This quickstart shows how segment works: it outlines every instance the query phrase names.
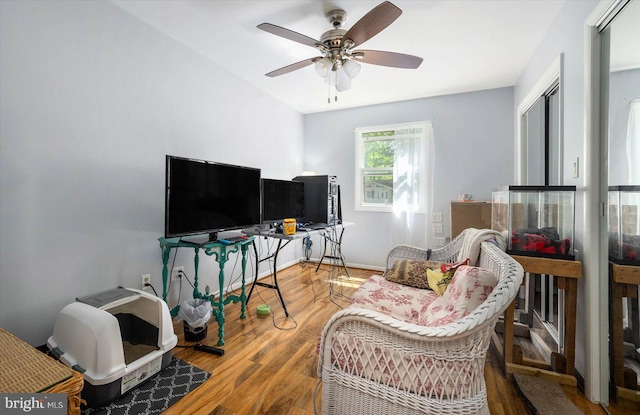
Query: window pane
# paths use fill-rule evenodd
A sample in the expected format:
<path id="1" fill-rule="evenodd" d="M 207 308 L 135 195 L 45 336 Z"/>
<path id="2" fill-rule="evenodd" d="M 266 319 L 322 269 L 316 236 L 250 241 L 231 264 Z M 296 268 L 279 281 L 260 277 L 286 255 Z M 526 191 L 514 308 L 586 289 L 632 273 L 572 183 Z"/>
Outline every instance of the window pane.
<path id="1" fill-rule="evenodd" d="M 545 101 L 544 97 L 540 97 L 536 102 L 523 116 L 523 124 L 526 134 L 526 161 L 527 171 L 525 184 L 532 185 L 545 185 L 545 139 L 544 135 L 545 131 L 544 119 Z"/>
<path id="2" fill-rule="evenodd" d="M 363 177 L 364 203 L 371 204 L 380 204 L 387 205 L 393 203 L 393 178 L 394 150 L 394 139 L 367 139 L 364 143 L 364 166 Z M 384 132 L 374 133 L 376 137 L 384 134 Z"/>
<path id="3" fill-rule="evenodd" d="M 393 200 L 393 175 L 392 171 L 382 169 L 368 170 L 364 169 L 363 176 L 364 203 L 373 204 L 392 204 Z"/>
<path id="4" fill-rule="evenodd" d="M 394 139 L 381 139 L 379 140 L 368 140 L 364 142 L 364 168 L 392 168 L 394 160 Z"/>

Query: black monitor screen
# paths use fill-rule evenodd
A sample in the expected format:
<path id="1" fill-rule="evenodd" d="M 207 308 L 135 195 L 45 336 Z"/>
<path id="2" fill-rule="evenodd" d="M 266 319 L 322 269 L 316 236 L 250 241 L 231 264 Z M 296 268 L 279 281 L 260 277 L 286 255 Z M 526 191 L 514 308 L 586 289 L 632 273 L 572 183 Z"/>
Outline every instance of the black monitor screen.
<path id="1" fill-rule="evenodd" d="M 293 218 L 301 221 L 305 215 L 304 182 L 295 181 L 268 179 L 262 179 L 263 212 L 262 223 L 272 223 L 279 222 L 286 218 Z"/>
<path id="2" fill-rule="evenodd" d="M 252 226 L 260 223 L 260 197 L 261 173 L 259 169 L 170 156 L 166 156 L 165 237 L 210 233 Z"/>

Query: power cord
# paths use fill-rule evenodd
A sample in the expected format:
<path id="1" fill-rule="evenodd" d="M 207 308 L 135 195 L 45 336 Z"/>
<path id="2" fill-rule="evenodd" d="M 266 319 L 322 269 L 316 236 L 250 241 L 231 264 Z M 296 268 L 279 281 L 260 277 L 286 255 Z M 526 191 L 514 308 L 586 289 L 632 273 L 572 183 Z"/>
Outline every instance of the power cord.
<path id="1" fill-rule="evenodd" d="M 312 248 L 313 243 L 309 234 L 307 230 L 307 235 L 303 240 L 304 254 L 306 263 L 308 263 L 310 260 L 312 253 Z"/>
<path id="2" fill-rule="evenodd" d="M 266 301 L 262 295 L 258 287 L 254 287 L 255 291 L 258 295 L 262 302 L 268 306 L 271 311 L 272 322 L 275 328 L 281 330 L 292 330 L 296 328 L 298 324 L 294 317 L 289 313 L 288 317 L 294 322 L 294 327 L 286 328 L 278 326 L 275 320 L 274 308 Z M 272 285 L 275 285 L 274 274 L 275 265 L 273 261 L 273 255 L 271 251 L 275 242 L 267 245 L 267 258 L 269 258 L 268 264 L 269 266 L 269 270 L 272 280 Z M 259 257 L 262 255 L 262 246 L 260 246 L 260 250 L 256 259 L 256 261 L 259 261 Z M 255 274 L 255 279 L 259 278 Z"/>
<path id="3" fill-rule="evenodd" d="M 156 297 L 159 297 L 157 292 L 151 283 L 146 283 L 145 282 L 144 287 L 150 287 L 153 291 Z"/>
<path id="4" fill-rule="evenodd" d="M 315 288 L 313 284 L 313 280 L 311 276 L 311 267 L 307 267 L 307 276 L 309 280 L 310 285 L 313 293 L 313 302 L 315 303 L 317 300 L 317 294 L 315 290 Z"/>
<path id="5" fill-rule="evenodd" d="M 341 251 L 340 242 L 337 236 L 337 230 L 335 224 L 326 230 L 322 235 L 325 239 L 325 243 L 330 244 L 330 251 L 328 256 L 330 260 L 331 266 L 329 273 L 329 298 L 331 302 L 342 309 L 345 308 L 334 300 L 338 298 L 342 300 L 349 301 L 350 299 L 343 292 L 343 286 L 339 284 L 340 289 L 339 293 L 335 290 L 335 286 L 339 279 L 338 276 L 338 272 L 341 268 L 341 263 L 343 257 Z"/>

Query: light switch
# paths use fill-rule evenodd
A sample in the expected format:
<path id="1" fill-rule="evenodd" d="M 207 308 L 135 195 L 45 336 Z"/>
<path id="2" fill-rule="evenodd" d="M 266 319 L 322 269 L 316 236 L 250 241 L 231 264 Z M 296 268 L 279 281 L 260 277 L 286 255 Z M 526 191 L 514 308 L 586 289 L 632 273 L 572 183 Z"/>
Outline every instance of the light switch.
<path id="1" fill-rule="evenodd" d="M 572 177 L 574 178 L 578 178 L 579 176 L 579 157 L 576 157 L 572 164 Z"/>

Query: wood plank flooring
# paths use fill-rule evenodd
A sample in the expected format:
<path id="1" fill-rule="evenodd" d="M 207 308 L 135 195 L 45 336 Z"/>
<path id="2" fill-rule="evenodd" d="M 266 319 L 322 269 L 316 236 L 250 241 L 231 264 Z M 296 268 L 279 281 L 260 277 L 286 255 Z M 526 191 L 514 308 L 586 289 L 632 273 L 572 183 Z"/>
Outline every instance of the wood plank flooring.
<path id="1" fill-rule="evenodd" d="M 174 356 L 212 373 L 211 378 L 166 411 L 166 415 L 191 414 L 223 415 L 250 414 L 281 414 L 304 415 L 314 414 L 314 402 L 320 414 L 321 396 L 321 384 L 314 398 L 314 392 L 318 384 L 316 348 L 319 336 L 326 321 L 339 309 L 348 305 L 348 296 L 374 271 L 349 268 L 350 279 L 338 279 L 333 294 L 329 296 L 328 267 L 323 266 L 317 274 L 313 263 L 305 267 L 295 265 L 278 273 L 278 281 L 291 318 L 286 317 L 273 290 L 257 286 L 248 305 L 247 318 L 240 320 L 240 304 L 228 304 L 226 311 L 224 357 L 178 347 L 174 351 Z M 512 382 L 507 380 L 499 367 L 497 358 L 490 352 L 487 359 L 485 375 L 487 384 L 490 410 L 493 415 L 520 415 L 529 413 Z M 567 395 L 586 415 L 606 413 L 602 407 L 591 402 L 574 388 L 565 388 Z M 213 346 L 217 344 L 217 327 L 212 318 L 207 337 L 201 343 Z M 266 317 L 256 315 L 256 307 L 264 303 L 269 304 L 274 312 Z M 193 345 L 184 341 L 182 322 L 175 322 L 174 329 L 179 338 L 178 345 Z M 612 405 L 607 408 L 611 415 L 630 413 Z"/>

